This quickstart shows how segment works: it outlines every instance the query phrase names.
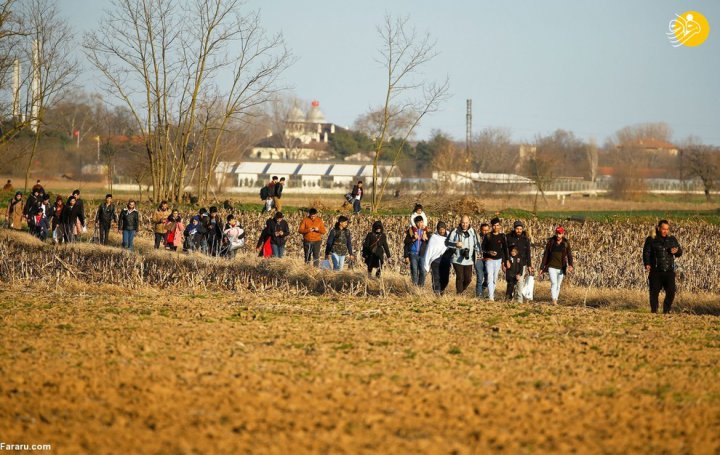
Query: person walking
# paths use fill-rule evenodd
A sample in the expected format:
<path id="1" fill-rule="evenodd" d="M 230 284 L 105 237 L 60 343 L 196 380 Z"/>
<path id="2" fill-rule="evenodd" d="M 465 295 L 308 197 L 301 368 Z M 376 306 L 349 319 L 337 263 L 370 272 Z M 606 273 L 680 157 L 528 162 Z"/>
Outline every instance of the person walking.
<path id="1" fill-rule="evenodd" d="M 51 218 L 52 216 L 51 226 L 53 242 L 58 243 L 63 242 L 64 236 L 61 220 L 63 210 L 65 206 L 64 200 L 62 196 L 57 195 L 55 203 L 51 209 Z"/>
<path id="2" fill-rule="evenodd" d="M 426 271 L 423 265 L 423 257 L 426 251 L 428 240 L 428 234 L 422 217 L 418 215 L 413 219 L 414 225 L 406 230 L 406 235 L 404 241 L 404 255 L 405 261 L 409 264 L 410 268 L 412 282 L 419 287 L 423 287 L 425 283 Z"/>
<path id="3" fill-rule="evenodd" d="M 140 222 L 139 213 L 136 208 L 136 204 L 134 200 L 130 200 L 125 208 L 121 211 L 118 222 L 118 232 L 122 232 L 122 247 L 132 251 L 134 250 L 134 239 L 139 229 Z"/>
<path id="4" fill-rule="evenodd" d="M 76 204 L 78 212 L 78 219 L 81 225 L 80 227 L 83 232 L 86 230 L 86 213 L 84 209 L 84 201 L 80 198 L 80 189 L 75 189 L 73 192 L 71 197 L 74 197 L 76 200 Z"/>
<path id="5" fill-rule="evenodd" d="M 348 228 L 349 220 L 346 216 L 340 216 L 335 224 L 334 228 L 330 230 L 326 245 L 325 254 L 325 258 L 332 260 L 333 270 L 340 271 L 343 269 L 346 258 L 354 260 L 351 234 Z"/>
<path id="6" fill-rule="evenodd" d="M 74 196 L 70 196 L 63 208 L 60 221 L 62 226 L 63 240 L 69 243 L 75 242 L 82 229 L 82 224 L 80 220 L 81 213 L 80 208 L 77 204 L 77 200 Z"/>
<path id="7" fill-rule="evenodd" d="M 555 235 L 547 240 L 541 265 L 541 277 L 545 272 L 549 275 L 551 286 L 551 298 L 553 304 L 557 304 L 559 297 L 562 282 L 566 273 L 572 273 L 574 266 L 573 257 L 569 241 L 565 237 L 566 231 L 562 226 L 558 226 L 555 230 Z"/>
<path id="8" fill-rule="evenodd" d="M 517 247 L 518 251 L 517 255 L 520 259 L 523 267 L 527 267 L 528 272 L 532 273 L 533 271 L 531 263 L 531 244 L 524 225 L 520 220 L 516 220 L 513 225 L 513 231 L 506 236 L 509 251 L 513 247 Z M 506 264 L 506 268 L 510 267 Z"/>
<path id="9" fill-rule="evenodd" d="M 659 305 L 659 294 L 661 290 L 665 291 L 663 306 L 663 314 L 670 313 L 676 292 L 676 285 L 675 258 L 682 256 L 683 250 L 675 236 L 670 235 L 670 223 L 666 220 L 661 220 L 652 234 L 646 238 L 643 248 L 643 263 L 648 276 L 650 308 L 652 313 L 657 313 Z"/>
<path id="10" fill-rule="evenodd" d="M 351 195 L 353 207 L 353 214 L 358 215 L 362 210 L 361 202 L 364 195 L 363 181 L 358 181 L 351 191 Z"/>
<path id="11" fill-rule="evenodd" d="M 482 245 L 483 256 L 485 261 L 484 265 L 487 269 L 488 291 L 488 300 L 494 301 L 496 286 L 500 271 L 506 268 L 509 256 L 507 239 L 505 234 L 502 231 L 500 218 L 494 217 L 490 223 L 492 231 L 484 237 Z"/>
<path id="12" fill-rule="evenodd" d="M 458 227 L 453 230 L 448 236 L 445 244 L 454 251 L 452 258 L 452 265 L 456 275 L 456 290 L 457 294 L 461 294 L 468 288 L 472 281 L 473 271 L 473 266 L 478 256 L 482 254 L 482 249 L 476 233 L 470 225 L 470 218 L 467 216 L 463 216 Z"/>
<path id="13" fill-rule="evenodd" d="M 322 240 L 327 231 L 322 218 L 318 216 L 318 211 L 314 208 L 310 208 L 307 215 L 302 221 L 297 231 L 303 236 L 303 248 L 305 264 L 310 263 L 312 257 L 314 267 L 319 266 L 321 252 Z"/>
<path id="14" fill-rule="evenodd" d="M 5 192 L 10 193 L 12 192 L 14 188 L 13 187 L 12 182 L 9 178 L 4 186 L 3 185 L 2 191 Z"/>
<path id="15" fill-rule="evenodd" d="M 282 212 L 276 212 L 272 218 L 268 219 L 256 246 L 256 251 L 260 252 L 265 242 L 269 239 L 272 252 L 272 257 L 279 258 L 284 257 L 285 249 L 287 238 L 290 234 L 289 225 L 284 219 L 284 216 Z"/>
<path id="16" fill-rule="evenodd" d="M 6 217 L 8 225 L 11 229 L 22 230 L 22 222 L 25 217 L 25 204 L 23 200 L 22 192 L 17 191 L 14 197 L 9 202 Z"/>
<path id="17" fill-rule="evenodd" d="M 206 222 L 208 249 L 210 256 L 219 256 L 222 247 L 224 235 L 224 230 L 223 221 L 216 206 L 211 206 L 209 210 L 209 216 Z"/>
<path id="18" fill-rule="evenodd" d="M 184 241 L 184 236 L 185 226 L 182 220 L 182 218 L 177 209 L 173 209 L 171 214 L 168 218 L 165 226 L 166 232 L 166 236 L 164 241 L 166 249 L 173 251 L 177 251 L 178 248 L 182 248 Z"/>
<path id="19" fill-rule="evenodd" d="M 362 256 L 367 266 L 368 274 L 369 278 L 372 274 L 373 269 L 377 268 L 376 277 L 381 277 L 382 269 L 385 261 L 385 257 L 390 257 L 391 255 L 383 225 L 381 221 L 378 220 L 373 223 L 371 231 L 367 234 L 363 243 Z"/>
<path id="20" fill-rule="evenodd" d="M 109 232 L 113 221 L 117 221 L 116 209 L 112 199 L 112 194 L 107 194 L 104 203 L 99 206 L 96 214 L 95 221 L 98 231 L 100 244 L 107 245 Z"/>
<path id="21" fill-rule="evenodd" d="M 154 237 L 154 248 L 158 250 L 165 240 L 167 230 L 166 225 L 171 212 L 168 206 L 168 202 L 163 200 L 160 204 L 155 212 L 153 213 L 152 218 Z"/>
<path id="22" fill-rule="evenodd" d="M 272 199 L 276 212 L 282 212 L 282 196 L 284 185 L 286 180 L 284 176 L 275 184 Z"/>
<path id="23" fill-rule="evenodd" d="M 476 259 L 475 263 L 476 283 L 476 298 L 481 298 L 488 295 L 488 272 L 483 255 L 481 253 Z M 481 223 L 480 228 L 479 242 L 481 246 L 485 238 L 490 232 L 490 225 L 487 223 Z"/>
<path id="24" fill-rule="evenodd" d="M 424 258 L 424 267 L 427 272 L 431 272 L 432 286 L 433 292 L 438 295 L 443 295 L 446 288 L 449 283 L 450 270 L 452 265 L 452 257 L 455 250 L 447 247 L 446 242 L 448 234 L 446 223 L 441 221 L 437 223 L 436 232 L 429 239 Z"/>
<path id="25" fill-rule="evenodd" d="M 277 184 L 278 178 L 277 176 L 273 176 L 270 182 L 267 183 L 260 191 L 260 197 L 264 202 L 263 208 L 261 209 L 261 213 L 265 213 L 271 211 L 273 207 L 273 197 L 275 193 L 275 185 Z"/>
<path id="26" fill-rule="evenodd" d="M 518 282 L 522 279 L 524 264 L 523 260 L 519 253 L 519 249 L 516 245 L 510 246 L 510 254 L 506 269 L 506 281 L 507 285 L 506 292 L 506 299 L 511 300 L 513 299 Z M 523 290 L 518 289 L 518 294 Z M 522 302 L 522 296 L 518 299 Z"/>

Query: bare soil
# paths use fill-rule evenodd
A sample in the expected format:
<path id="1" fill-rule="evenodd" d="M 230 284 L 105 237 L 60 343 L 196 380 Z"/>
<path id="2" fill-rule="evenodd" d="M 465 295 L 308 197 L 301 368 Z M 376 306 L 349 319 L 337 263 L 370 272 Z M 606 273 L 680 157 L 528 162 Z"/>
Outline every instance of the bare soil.
<path id="1" fill-rule="evenodd" d="M 720 323 L 717 317 L 680 314 L 665 317 L 646 313 L 643 293 L 592 295 L 589 302 L 607 302 L 597 308 L 540 304 L 493 303 L 458 297 L 361 298 L 287 297 L 274 293 L 265 294 L 143 289 L 133 291 L 106 285 L 86 286 L 70 282 L 50 288 L 42 284 L 0 286 L 0 440 L 6 443 L 52 443 L 54 453 L 485 453 L 489 451 L 513 453 L 718 453 L 720 449 Z M 578 306 L 583 300 L 582 290 L 564 289 L 565 304 Z"/>

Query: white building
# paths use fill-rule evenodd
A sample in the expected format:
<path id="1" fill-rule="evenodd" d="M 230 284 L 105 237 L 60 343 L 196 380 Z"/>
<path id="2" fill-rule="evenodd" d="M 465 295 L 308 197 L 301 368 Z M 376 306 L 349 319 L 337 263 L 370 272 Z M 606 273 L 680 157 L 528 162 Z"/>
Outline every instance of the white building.
<path id="1" fill-rule="evenodd" d="M 240 163 L 220 162 L 216 168 L 216 178 L 218 182 L 223 182 L 222 186 L 230 191 L 239 191 L 250 188 L 259 188 L 274 176 L 286 178 L 286 188 L 346 189 L 359 180 L 363 180 L 368 186 L 372 182 L 373 166 L 366 163 L 350 164 L 346 162 L 313 162 L 289 161 L 279 162 L 257 161 L 246 161 Z M 389 164 L 381 164 L 378 168 L 379 174 L 384 177 L 389 175 L 388 184 L 393 185 L 400 184 L 400 172 Z"/>

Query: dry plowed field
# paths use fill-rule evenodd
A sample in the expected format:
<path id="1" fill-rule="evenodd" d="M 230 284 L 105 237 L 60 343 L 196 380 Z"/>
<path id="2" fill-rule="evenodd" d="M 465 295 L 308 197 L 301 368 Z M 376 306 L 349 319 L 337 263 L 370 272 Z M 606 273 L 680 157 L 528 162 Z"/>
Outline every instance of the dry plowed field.
<path id="1" fill-rule="evenodd" d="M 46 287 L 11 285 L 0 289 L 0 442 L 53 445 L 53 453 L 363 453 L 536 453 L 540 452 L 615 453 L 718 453 L 720 449 L 720 323 L 715 315 L 674 314 L 668 317 L 648 314 L 644 307 L 621 304 L 596 308 L 539 304 L 489 303 L 467 298 L 433 298 L 427 295 L 403 298 L 283 297 L 279 294 L 216 293 L 144 289 L 129 292 L 119 287 L 66 284 L 60 292 Z M 582 298 L 568 288 L 566 303 Z"/>

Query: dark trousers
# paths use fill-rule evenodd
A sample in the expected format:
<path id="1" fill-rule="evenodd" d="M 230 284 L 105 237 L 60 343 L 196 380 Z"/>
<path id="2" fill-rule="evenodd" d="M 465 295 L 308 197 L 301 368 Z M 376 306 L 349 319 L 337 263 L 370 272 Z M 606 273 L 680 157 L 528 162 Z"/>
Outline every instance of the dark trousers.
<path id="1" fill-rule="evenodd" d="M 376 277 L 380 277 L 381 273 L 384 263 L 383 259 L 379 258 L 373 255 L 367 259 L 366 262 L 368 273 L 368 275 L 371 275 L 373 270 L 377 269 L 376 273 Z"/>
<path id="2" fill-rule="evenodd" d="M 473 264 L 466 265 L 462 265 L 453 263 L 453 267 L 455 271 L 456 277 L 456 288 L 457 294 L 463 293 L 467 287 L 471 284 L 472 280 L 473 270 Z"/>
<path id="3" fill-rule="evenodd" d="M 312 256 L 313 260 L 313 266 L 317 267 L 319 266 L 321 246 L 321 241 L 309 242 L 304 241 L 303 244 L 305 263 L 309 263 Z"/>
<path id="4" fill-rule="evenodd" d="M 355 214 L 357 214 L 361 212 L 361 204 L 360 200 L 354 199 L 353 200 L 353 210 Z"/>
<path id="5" fill-rule="evenodd" d="M 163 241 L 165 236 L 164 234 L 156 233 L 154 235 L 154 247 L 155 249 L 159 249 Z"/>
<path id="6" fill-rule="evenodd" d="M 98 227 L 99 239 L 100 244 L 105 245 L 107 245 L 108 240 L 109 236 L 109 233 L 111 226 L 108 222 L 108 224 L 100 223 Z"/>
<path id="7" fill-rule="evenodd" d="M 671 271 L 664 272 L 662 271 L 652 269 L 649 274 L 649 295 L 651 310 L 653 313 L 657 313 L 659 304 L 659 294 L 661 290 L 665 290 L 665 296 L 663 304 L 663 313 L 669 313 L 676 293 L 675 272 Z"/>
<path id="8" fill-rule="evenodd" d="M 449 281 L 451 262 L 440 257 L 431 263 L 431 270 L 433 291 L 437 294 L 443 294 L 449 283 Z"/>
<path id="9" fill-rule="evenodd" d="M 507 299 L 512 299 L 518 280 L 514 277 L 510 278 L 506 277 L 507 287 L 506 291 L 506 295 Z"/>

